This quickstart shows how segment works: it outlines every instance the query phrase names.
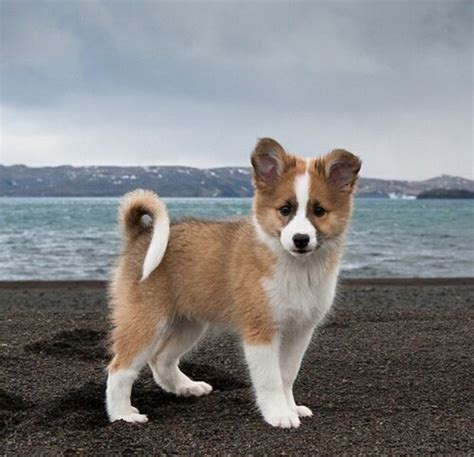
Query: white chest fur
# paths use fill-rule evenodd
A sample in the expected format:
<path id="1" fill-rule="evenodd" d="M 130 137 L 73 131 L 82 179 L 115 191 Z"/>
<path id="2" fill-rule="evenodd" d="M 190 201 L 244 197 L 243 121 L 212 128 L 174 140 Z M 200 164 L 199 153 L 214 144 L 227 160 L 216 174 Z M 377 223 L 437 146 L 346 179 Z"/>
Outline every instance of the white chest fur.
<path id="1" fill-rule="evenodd" d="M 275 323 L 281 327 L 307 325 L 316 325 L 322 320 L 332 304 L 335 296 L 339 266 L 337 265 L 328 266 L 324 257 L 317 254 L 301 259 L 286 255 L 282 255 L 275 266 L 272 276 L 263 279 L 262 283 L 272 308 Z"/>

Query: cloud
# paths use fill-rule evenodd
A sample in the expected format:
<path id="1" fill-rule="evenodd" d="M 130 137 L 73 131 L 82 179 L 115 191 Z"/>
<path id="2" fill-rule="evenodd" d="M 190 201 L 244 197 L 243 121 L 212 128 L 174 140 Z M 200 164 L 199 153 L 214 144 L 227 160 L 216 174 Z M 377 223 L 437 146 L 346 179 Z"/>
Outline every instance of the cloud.
<path id="1" fill-rule="evenodd" d="M 62 107 L 12 110 L 5 113 L 7 133 L 4 138 L 5 163 L 17 163 L 19 156 L 32 165 L 71 163 L 78 165 L 109 164 L 135 165 L 140 164 L 175 164 L 202 167 L 237 165 L 248 165 L 250 152 L 257 138 L 267 135 L 277 137 L 288 150 L 309 157 L 324 153 L 335 147 L 344 147 L 361 155 L 364 161 L 363 176 L 415 179 L 432 177 L 442 170 L 446 173 L 470 176 L 471 150 L 451 146 L 470 143 L 470 131 L 456 113 L 445 112 L 436 114 L 420 111 L 405 113 L 388 114 L 381 118 L 377 114 L 314 116 L 281 113 L 276 117 L 272 111 L 241 106 L 237 109 L 225 103 L 215 104 L 168 98 L 149 100 L 135 96 L 118 96 L 113 99 L 96 99 L 92 102 L 85 102 L 78 99 L 67 100 Z M 77 111 L 71 114 L 70 106 L 75 106 Z"/>
<path id="2" fill-rule="evenodd" d="M 459 1 L 447 2 L 260 2 L 2 2 L 2 101 L 4 122 L 2 149 L 2 162 L 53 163 L 178 163 L 199 166 L 247 164 L 249 152 L 257 136 L 273 135 L 297 152 L 318 153 L 339 145 L 350 148 L 365 157 L 365 176 L 422 178 L 446 172 L 470 176 L 472 172 L 472 3 Z M 456 150 L 457 161 L 446 160 Z"/>

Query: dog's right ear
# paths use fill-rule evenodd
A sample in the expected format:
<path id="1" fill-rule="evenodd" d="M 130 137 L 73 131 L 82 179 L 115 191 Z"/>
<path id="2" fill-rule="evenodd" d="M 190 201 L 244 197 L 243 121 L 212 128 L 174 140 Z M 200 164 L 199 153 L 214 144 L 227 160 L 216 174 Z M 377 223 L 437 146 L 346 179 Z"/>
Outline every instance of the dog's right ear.
<path id="1" fill-rule="evenodd" d="M 287 156 L 286 152 L 280 144 L 271 138 L 264 138 L 259 140 L 251 156 L 251 161 L 254 172 L 254 183 L 256 187 L 266 187 L 271 186 L 279 181 L 285 169 L 285 160 Z"/>

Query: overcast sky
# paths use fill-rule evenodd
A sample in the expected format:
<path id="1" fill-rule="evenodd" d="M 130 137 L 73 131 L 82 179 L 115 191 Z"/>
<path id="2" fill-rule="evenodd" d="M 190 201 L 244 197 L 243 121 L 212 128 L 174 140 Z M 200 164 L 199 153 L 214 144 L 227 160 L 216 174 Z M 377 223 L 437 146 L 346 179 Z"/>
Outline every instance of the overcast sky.
<path id="1" fill-rule="evenodd" d="M 196 2 L 174 1 L 1 1 L 1 160 L 2 164 L 54 165 L 58 164 L 169 165 L 175 164 L 202 167 L 249 165 L 249 155 L 258 137 L 273 136 L 290 151 L 306 156 L 315 156 L 340 146 L 362 156 L 364 177 L 422 179 L 445 173 L 473 178 L 473 3 L 469 1 L 311 1 Z"/>

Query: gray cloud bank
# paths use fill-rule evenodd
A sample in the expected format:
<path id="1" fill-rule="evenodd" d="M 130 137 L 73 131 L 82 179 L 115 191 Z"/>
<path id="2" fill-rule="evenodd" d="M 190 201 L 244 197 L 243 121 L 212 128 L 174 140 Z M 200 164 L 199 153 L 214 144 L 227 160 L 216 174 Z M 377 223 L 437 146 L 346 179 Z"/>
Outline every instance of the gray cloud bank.
<path id="1" fill-rule="evenodd" d="M 364 176 L 421 179 L 445 172 L 473 178 L 472 102 L 473 80 L 473 3 L 457 1 L 245 2 L 61 1 L 1 1 L 1 51 L 2 163 L 53 164 L 176 164 L 203 167 L 248 164 L 248 156 L 258 136 L 275 136 L 290 150 L 310 157 L 336 147 L 346 147 L 364 158 Z"/>

